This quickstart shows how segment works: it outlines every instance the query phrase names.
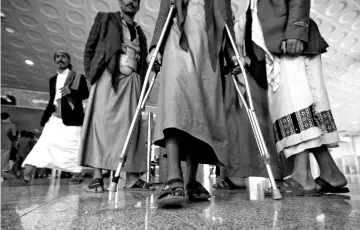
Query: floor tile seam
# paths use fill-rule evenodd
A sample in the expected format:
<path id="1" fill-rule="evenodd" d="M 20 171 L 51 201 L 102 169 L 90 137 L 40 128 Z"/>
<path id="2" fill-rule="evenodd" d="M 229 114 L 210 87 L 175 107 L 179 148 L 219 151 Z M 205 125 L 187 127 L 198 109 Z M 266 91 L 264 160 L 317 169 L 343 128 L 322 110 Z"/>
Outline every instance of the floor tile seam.
<path id="1" fill-rule="evenodd" d="M 23 217 L 28 214 L 31 213 L 36 210 L 55 200 L 56 199 L 60 198 L 58 197 L 56 197 L 52 199 L 47 201 L 33 209 L 25 213 L 20 216 L 19 217 L 19 218 Z"/>

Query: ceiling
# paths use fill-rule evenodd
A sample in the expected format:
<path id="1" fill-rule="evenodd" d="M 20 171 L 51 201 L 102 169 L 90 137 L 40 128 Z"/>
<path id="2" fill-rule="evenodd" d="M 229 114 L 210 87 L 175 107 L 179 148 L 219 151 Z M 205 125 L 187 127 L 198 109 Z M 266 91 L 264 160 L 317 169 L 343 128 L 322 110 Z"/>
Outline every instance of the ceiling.
<path id="1" fill-rule="evenodd" d="M 83 72 L 83 52 L 87 36 L 97 11 L 118 11 L 118 5 L 117 0 L 1 0 L 1 11 L 2 15 L 1 24 L 1 86 L 5 87 L 48 92 L 48 79 L 55 74 L 55 66 L 53 62 L 53 51 L 60 49 L 64 49 L 69 51 L 72 57 L 72 63 L 78 71 Z M 311 15 L 318 24 L 323 36 L 328 42 L 331 47 L 323 57 L 323 68 L 327 87 L 334 114 L 339 130 L 360 131 L 360 5 L 360 0 L 312 0 Z M 141 7 L 136 19 L 143 28 L 149 41 L 150 42 L 160 3 L 160 0 L 141 0 Z M 244 10 L 245 0 L 232 0 L 235 15 L 241 15 Z M 24 60 L 30 60 L 34 62 L 33 66 L 26 65 Z M 154 105 L 156 96 L 152 96 L 151 100 Z"/>

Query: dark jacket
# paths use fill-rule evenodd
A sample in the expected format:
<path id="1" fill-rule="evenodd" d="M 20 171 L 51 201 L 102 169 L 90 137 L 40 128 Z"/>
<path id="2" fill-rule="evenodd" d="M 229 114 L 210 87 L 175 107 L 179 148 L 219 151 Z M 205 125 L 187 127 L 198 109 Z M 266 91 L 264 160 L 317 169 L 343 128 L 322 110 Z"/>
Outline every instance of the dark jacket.
<path id="1" fill-rule="evenodd" d="M 11 149 L 12 143 L 12 142 L 16 140 L 17 136 L 16 135 L 16 124 L 15 124 L 11 122 L 1 120 L 1 149 Z"/>
<path id="2" fill-rule="evenodd" d="M 99 12 L 96 16 L 88 37 L 84 53 L 84 61 L 85 75 L 91 84 L 94 84 L 101 76 L 106 68 L 113 74 L 116 75 L 118 70 L 118 66 L 122 42 L 122 35 L 121 16 L 120 12 L 109 13 Z M 146 58 L 148 53 L 146 37 L 143 31 L 139 25 L 135 25 L 139 35 L 140 51 L 140 60 L 137 66 L 137 72 L 141 78 L 141 82 L 143 83 L 147 68 Z"/>
<path id="3" fill-rule="evenodd" d="M 29 154 L 33 146 L 32 143 L 31 139 L 27 137 L 20 137 L 17 144 L 18 154 L 20 156 L 24 158 Z"/>
<path id="4" fill-rule="evenodd" d="M 70 88 L 71 94 L 61 98 L 61 110 L 62 114 L 61 114 L 63 122 L 66 126 L 82 126 L 84 117 L 83 105 L 82 104 L 83 100 L 88 98 L 89 92 L 87 82 L 85 77 L 81 73 L 80 82 L 78 88 L 78 90 L 74 90 Z M 47 122 L 56 108 L 55 109 L 54 101 L 56 93 L 56 85 L 57 75 L 56 75 L 49 79 L 49 85 L 50 99 L 46 109 L 42 117 L 41 122 L 41 126 L 44 126 Z M 68 101 L 72 102 L 74 106 L 73 111 L 70 107 Z M 77 73 L 73 71 L 69 71 L 69 75 Z"/>
<path id="5" fill-rule="evenodd" d="M 234 25 L 233 23 L 231 5 L 231 0 L 206 0 L 204 3 L 206 25 L 208 36 L 208 43 L 211 62 L 213 68 L 215 71 L 218 59 L 224 43 L 224 39 L 227 37 L 225 29 L 225 23 L 227 24 L 235 41 Z M 160 9 L 154 31 L 150 49 L 157 45 L 162 31 L 169 13 L 170 7 L 170 0 L 161 0 Z M 175 4 L 177 13 L 177 21 L 181 34 L 179 43 L 182 49 L 186 51 L 188 50 L 188 46 L 183 26 L 186 18 L 187 8 L 187 0 L 175 0 Z M 228 39 L 226 39 L 226 48 L 227 56 L 230 57 L 234 55 L 234 52 Z M 161 52 L 163 52 L 162 48 Z"/>
<path id="6" fill-rule="evenodd" d="M 258 15 L 262 28 L 266 45 L 269 51 L 274 54 L 281 54 L 281 41 L 288 39 L 297 39 L 303 41 L 305 45 L 303 55 L 316 55 L 325 52 L 328 45 L 322 37 L 316 24 L 310 17 L 310 12 L 311 0 L 258 0 Z"/>

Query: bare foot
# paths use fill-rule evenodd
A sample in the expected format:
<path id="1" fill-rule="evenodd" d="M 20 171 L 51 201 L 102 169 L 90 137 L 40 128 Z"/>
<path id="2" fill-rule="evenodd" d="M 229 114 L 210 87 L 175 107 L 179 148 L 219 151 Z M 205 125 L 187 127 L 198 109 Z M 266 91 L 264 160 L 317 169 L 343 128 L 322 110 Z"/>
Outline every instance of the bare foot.
<path id="1" fill-rule="evenodd" d="M 292 173 L 291 178 L 297 182 L 302 185 L 305 191 L 309 191 L 313 190 L 317 188 L 317 185 L 313 178 L 308 176 L 304 174 L 304 175 L 297 174 L 293 174 Z"/>
<path id="2" fill-rule="evenodd" d="M 137 180 L 130 179 L 132 180 L 128 179 L 126 179 L 124 187 L 127 188 L 132 188 L 139 178 L 135 179 Z"/>
<path id="3" fill-rule="evenodd" d="M 124 187 L 127 188 L 132 188 L 136 182 L 137 182 L 140 177 L 139 173 L 126 173 L 126 178 Z"/>

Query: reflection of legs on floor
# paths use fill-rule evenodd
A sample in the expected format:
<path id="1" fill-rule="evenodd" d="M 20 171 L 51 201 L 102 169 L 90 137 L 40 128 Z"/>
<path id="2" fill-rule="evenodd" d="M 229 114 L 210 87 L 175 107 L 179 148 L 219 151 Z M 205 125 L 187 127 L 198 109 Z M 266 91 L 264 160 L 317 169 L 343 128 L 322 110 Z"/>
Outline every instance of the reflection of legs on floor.
<path id="1" fill-rule="evenodd" d="M 346 185 L 347 181 L 345 177 L 341 171 L 339 169 L 333 159 L 327 147 L 326 146 L 322 146 L 322 147 L 312 149 L 311 151 L 312 151 L 318 163 L 320 170 L 320 178 L 326 181 L 335 187 L 342 187 Z"/>

